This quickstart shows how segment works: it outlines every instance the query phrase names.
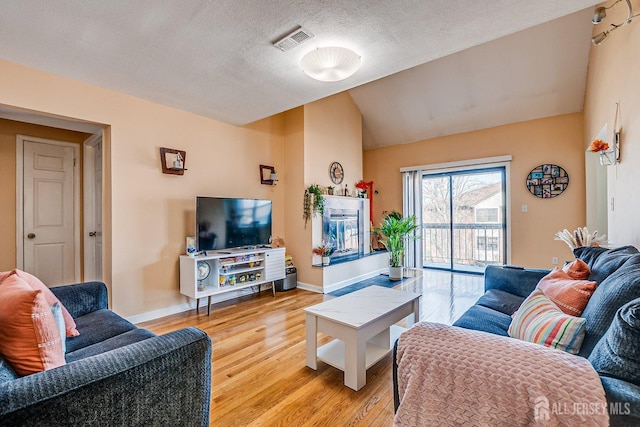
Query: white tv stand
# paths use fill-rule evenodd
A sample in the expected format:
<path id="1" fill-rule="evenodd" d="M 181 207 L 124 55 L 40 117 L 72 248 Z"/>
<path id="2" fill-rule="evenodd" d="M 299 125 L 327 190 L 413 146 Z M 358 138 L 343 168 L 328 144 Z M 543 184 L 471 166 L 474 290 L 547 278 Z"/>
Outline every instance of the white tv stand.
<path id="1" fill-rule="evenodd" d="M 206 255 L 200 255 L 193 257 L 185 255 L 180 256 L 180 293 L 196 300 L 196 311 L 199 311 L 199 298 L 208 297 L 207 314 L 210 315 L 211 296 L 238 290 L 271 282 L 285 278 L 285 248 L 255 248 L 253 249 L 237 249 L 206 251 Z M 275 297 L 275 287 L 272 283 L 273 293 Z"/>

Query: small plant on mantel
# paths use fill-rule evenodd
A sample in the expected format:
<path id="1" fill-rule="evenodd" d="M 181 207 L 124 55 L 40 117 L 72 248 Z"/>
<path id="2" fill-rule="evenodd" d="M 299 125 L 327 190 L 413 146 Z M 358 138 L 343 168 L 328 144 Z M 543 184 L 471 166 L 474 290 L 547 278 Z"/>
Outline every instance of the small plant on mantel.
<path id="1" fill-rule="evenodd" d="M 323 244 L 313 248 L 313 254 L 323 257 L 327 257 L 332 255 L 335 249 L 329 244 Z"/>
<path id="2" fill-rule="evenodd" d="M 324 199 L 323 195 L 322 190 L 318 185 L 313 184 L 305 189 L 303 204 L 303 216 L 305 229 L 310 218 L 311 219 L 312 215 L 318 214 L 322 215 L 324 211 Z"/>
<path id="3" fill-rule="evenodd" d="M 329 244 L 322 243 L 324 244 L 321 245 L 316 247 L 312 250 L 313 254 L 317 255 L 321 257 L 322 257 L 322 261 L 323 265 L 329 265 L 330 260 L 329 257 L 334 253 L 335 249 L 334 247 Z"/>

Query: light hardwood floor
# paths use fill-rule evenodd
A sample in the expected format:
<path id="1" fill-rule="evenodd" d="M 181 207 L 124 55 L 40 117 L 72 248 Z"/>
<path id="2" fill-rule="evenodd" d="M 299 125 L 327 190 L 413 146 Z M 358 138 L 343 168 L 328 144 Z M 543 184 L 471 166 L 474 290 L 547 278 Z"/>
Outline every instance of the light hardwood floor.
<path id="1" fill-rule="evenodd" d="M 137 325 L 159 334 L 189 326 L 199 327 L 211 337 L 213 345 L 211 403 L 211 426 L 389 426 L 393 425 L 392 362 L 390 354 L 367 371 L 367 384 L 358 393 L 343 385 L 343 372 L 319 361 L 317 372 L 305 366 L 305 320 L 303 308 L 323 301 L 331 296 L 296 289 L 278 293 L 274 299 L 270 291 L 239 298 L 212 306 L 211 315 L 207 317 L 205 309 L 196 314 L 194 310 Z M 482 276 L 454 274 L 445 272 L 426 271 L 416 277 L 402 282 L 396 288 L 423 293 L 420 320 L 451 323 L 482 294 Z M 332 338 L 321 336 L 318 343 L 323 344 Z"/>

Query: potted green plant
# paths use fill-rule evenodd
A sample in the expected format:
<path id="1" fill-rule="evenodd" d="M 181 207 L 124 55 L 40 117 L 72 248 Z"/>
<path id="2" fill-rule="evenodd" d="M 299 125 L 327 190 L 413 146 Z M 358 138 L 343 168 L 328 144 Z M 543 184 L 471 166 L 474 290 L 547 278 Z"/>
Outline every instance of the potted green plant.
<path id="1" fill-rule="evenodd" d="M 322 215 L 324 211 L 324 199 L 323 195 L 322 190 L 318 185 L 313 184 L 308 187 L 305 190 L 303 202 L 303 213 L 304 225 L 306 229 L 308 220 L 311 219 L 312 215 L 318 214 Z"/>
<path id="2" fill-rule="evenodd" d="M 329 265 L 330 261 L 330 257 L 333 252 L 334 252 L 334 248 L 329 244 L 324 244 L 323 242 L 323 244 L 314 248 L 313 249 L 313 253 L 318 256 L 322 257 L 322 262 L 324 266 Z"/>
<path id="3" fill-rule="evenodd" d="M 403 261 L 406 243 L 407 239 L 411 238 L 416 239 L 415 231 L 419 228 L 416 222 L 416 217 L 412 216 L 404 218 L 398 212 L 394 211 L 385 217 L 380 226 L 375 231 L 381 237 L 380 241 L 390 254 L 389 273 L 390 280 L 398 280 L 402 279 Z"/>

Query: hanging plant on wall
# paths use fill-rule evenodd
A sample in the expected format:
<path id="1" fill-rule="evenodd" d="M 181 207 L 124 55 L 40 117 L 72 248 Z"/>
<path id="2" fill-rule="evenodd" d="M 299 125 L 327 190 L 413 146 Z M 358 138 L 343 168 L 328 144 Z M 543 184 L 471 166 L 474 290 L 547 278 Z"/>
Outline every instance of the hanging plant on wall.
<path id="1" fill-rule="evenodd" d="M 303 217 L 306 229 L 307 223 L 312 216 L 313 215 L 318 214 L 322 215 L 324 211 L 324 199 L 321 188 L 317 184 L 313 184 L 305 189 L 303 205 Z"/>

